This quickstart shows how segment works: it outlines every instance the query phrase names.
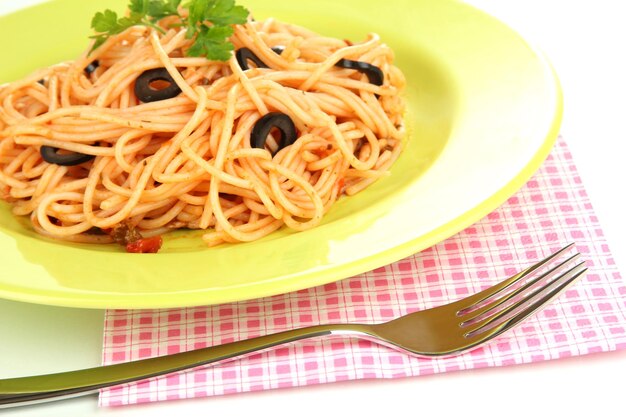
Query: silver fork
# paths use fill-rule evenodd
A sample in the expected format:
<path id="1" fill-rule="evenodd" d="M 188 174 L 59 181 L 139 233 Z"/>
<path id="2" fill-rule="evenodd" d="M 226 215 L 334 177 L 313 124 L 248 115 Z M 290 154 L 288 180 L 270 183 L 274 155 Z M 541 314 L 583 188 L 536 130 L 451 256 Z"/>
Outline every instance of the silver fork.
<path id="1" fill-rule="evenodd" d="M 578 262 L 579 254 L 572 255 L 548 269 L 550 265 L 563 258 L 573 243 L 534 265 L 503 281 L 485 290 L 455 302 L 437 307 L 408 314 L 387 322 L 378 324 L 326 324 L 297 329 L 171 355 L 118 364 L 60 373 L 0 380 L 0 408 L 73 397 L 95 392 L 99 389 L 227 360 L 294 341 L 328 335 L 350 335 L 371 340 L 410 354 L 429 357 L 459 354 L 483 344 L 513 327 L 546 305 L 586 272 L 584 261 Z"/>

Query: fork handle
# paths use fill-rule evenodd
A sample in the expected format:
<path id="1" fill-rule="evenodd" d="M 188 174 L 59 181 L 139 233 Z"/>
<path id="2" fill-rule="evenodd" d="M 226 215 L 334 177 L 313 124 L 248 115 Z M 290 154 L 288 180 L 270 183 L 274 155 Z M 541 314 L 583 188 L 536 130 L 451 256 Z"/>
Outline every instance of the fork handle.
<path id="1" fill-rule="evenodd" d="M 75 397 L 97 392 L 99 389 L 140 380 L 200 366 L 224 361 L 287 343 L 315 337 L 330 335 L 336 332 L 361 333 L 370 334 L 370 326 L 361 324 L 328 324 L 296 329 L 239 341 L 158 357 L 117 364 L 52 374 L 13 378 L 0 380 L 0 408 L 44 402 Z"/>

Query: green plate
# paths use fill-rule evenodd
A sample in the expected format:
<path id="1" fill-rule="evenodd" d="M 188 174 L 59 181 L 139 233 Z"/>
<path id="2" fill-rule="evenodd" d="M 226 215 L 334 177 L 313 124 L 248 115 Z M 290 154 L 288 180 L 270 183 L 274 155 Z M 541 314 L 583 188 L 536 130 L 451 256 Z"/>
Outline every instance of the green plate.
<path id="1" fill-rule="evenodd" d="M 463 3 L 446 0 L 398 0 L 383 2 L 372 0 L 326 0 L 287 2 L 268 0 L 250 0 L 245 3 L 259 20 L 271 16 L 340 38 L 363 39 L 368 32 L 377 32 L 395 51 L 398 64 L 407 76 L 410 132 L 406 148 L 388 176 L 356 196 L 340 200 L 317 229 L 299 233 L 281 230 L 259 241 L 206 248 L 197 233 L 179 232 L 166 236 L 163 250 L 157 255 L 123 254 L 118 247 L 69 244 L 43 238 L 32 231 L 26 220 L 12 216 L 8 205 L 0 201 L 0 296 L 9 299 L 72 307 L 107 308 L 158 308 L 223 303 L 278 294 L 332 282 L 399 260 L 445 239 L 480 219 L 510 197 L 537 169 L 549 153 L 559 131 L 563 100 L 556 76 L 544 58 L 512 30 L 495 19 Z M 5 40 L 0 48 L 4 61 L 0 69 L 0 82 L 15 80 L 37 68 L 74 57 L 86 47 L 92 13 L 107 8 L 123 10 L 126 0 L 99 1 L 59 0 L 35 6 L 0 18 L 0 38 Z"/>

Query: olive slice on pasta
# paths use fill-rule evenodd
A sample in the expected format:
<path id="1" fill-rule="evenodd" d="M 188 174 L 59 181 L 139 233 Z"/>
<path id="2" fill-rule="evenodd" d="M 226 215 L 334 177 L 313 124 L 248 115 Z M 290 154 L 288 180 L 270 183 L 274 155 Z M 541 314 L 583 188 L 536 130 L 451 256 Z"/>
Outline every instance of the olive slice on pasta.
<path id="1" fill-rule="evenodd" d="M 181 93 L 181 90 L 165 68 L 156 68 L 154 69 L 146 70 L 138 77 L 135 83 L 134 92 L 137 98 L 144 103 L 158 101 L 173 98 L 177 96 Z"/>
<path id="2" fill-rule="evenodd" d="M 59 149 L 54 147 L 43 145 L 40 149 L 40 153 L 42 157 L 46 162 L 62 166 L 72 166 L 81 164 L 89 161 L 95 157 L 94 155 L 90 155 L 79 153 L 66 153 L 62 154 L 58 153 Z"/>
<path id="3" fill-rule="evenodd" d="M 276 150 L 274 154 L 285 147 L 294 143 L 297 138 L 297 133 L 294 123 L 290 117 L 284 113 L 272 112 L 267 114 L 257 121 L 253 128 L 251 135 L 251 145 L 255 148 L 265 149 L 265 145 L 269 134 L 274 129 L 278 130 L 281 136 Z"/>
<path id="4" fill-rule="evenodd" d="M 250 69 L 248 61 L 252 61 L 256 66 L 258 68 L 270 68 L 248 48 L 243 47 L 237 50 L 235 54 L 238 63 L 240 67 L 243 71 Z"/>
<path id="5" fill-rule="evenodd" d="M 99 61 L 97 60 L 95 60 L 85 67 L 84 72 L 87 76 L 91 75 L 99 66 Z"/>
<path id="6" fill-rule="evenodd" d="M 368 77 L 370 83 L 378 86 L 382 86 L 384 79 L 384 75 L 381 69 L 371 64 L 364 62 L 345 59 L 340 59 L 335 65 L 335 66 L 343 68 L 356 70 L 364 74 Z"/>
<path id="7" fill-rule="evenodd" d="M 236 59 L 240 67 L 244 71 L 250 69 L 247 61 L 253 61 L 258 68 L 268 68 L 270 67 L 266 64 L 259 58 L 248 48 L 239 48 L 235 53 Z M 270 48 L 277 54 L 280 55 L 284 51 L 284 47 L 280 46 Z"/>
<path id="8" fill-rule="evenodd" d="M 285 48 L 282 46 L 276 46 L 271 48 L 276 54 L 281 55 Z"/>

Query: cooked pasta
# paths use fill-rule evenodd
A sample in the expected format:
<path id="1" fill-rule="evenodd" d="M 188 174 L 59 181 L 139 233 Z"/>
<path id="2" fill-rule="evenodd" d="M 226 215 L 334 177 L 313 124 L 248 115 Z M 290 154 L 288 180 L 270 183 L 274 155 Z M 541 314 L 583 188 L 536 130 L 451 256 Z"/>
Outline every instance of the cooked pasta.
<path id="1" fill-rule="evenodd" d="M 0 86 L 0 194 L 11 203 L 14 215 L 29 216 L 35 230 L 45 236 L 77 242 L 111 242 L 117 239 L 112 232 L 121 225 L 148 238 L 177 228 L 204 229 L 203 239 L 210 247 L 224 242 L 254 241 L 284 226 L 300 232 L 315 227 L 341 194 L 353 195 L 386 174 L 402 149 L 404 76 L 393 63 L 393 53 L 374 33 L 358 43 L 322 36 L 300 27 L 271 19 L 236 25 L 231 40 L 238 53 L 226 62 L 185 55 L 191 41 L 173 17 L 159 21 L 164 33 L 138 25 L 112 37 L 91 53 L 87 51 L 76 60 L 42 69 L 23 79 Z M 148 93 L 176 89 L 172 98 L 139 97 L 140 79 Z M 375 74 L 366 69 L 379 68 L 381 79 L 374 83 Z"/>

